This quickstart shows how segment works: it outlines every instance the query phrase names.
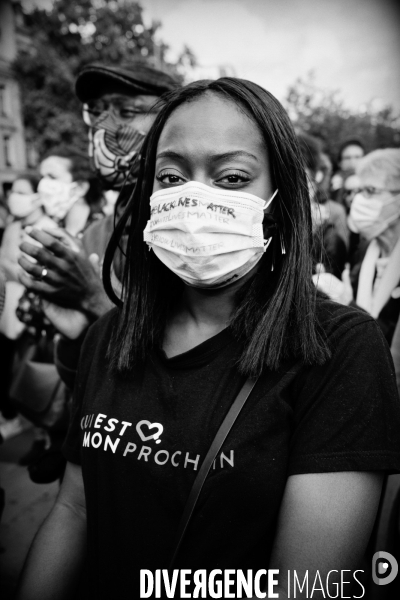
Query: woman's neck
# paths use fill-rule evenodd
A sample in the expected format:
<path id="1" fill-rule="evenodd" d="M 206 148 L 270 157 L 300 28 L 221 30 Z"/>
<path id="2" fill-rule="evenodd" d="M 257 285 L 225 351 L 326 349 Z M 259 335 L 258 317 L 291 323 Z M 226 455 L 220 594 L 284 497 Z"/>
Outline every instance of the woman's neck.
<path id="1" fill-rule="evenodd" d="M 164 333 L 163 348 L 169 358 L 187 351 L 216 335 L 228 326 L 235 308 L 235 295 L 239 288 L 253 275 L 252 271 L 234 284 L 218 290 L 209 290 L 186 286 L 179 302 L 169 319 Z"/>
<path id="2" fill-rule="evenodd" d="M 189 318 L 199 325 L 202 323 L 211 325 L 226 327 L 234 310 L 235 302 L 234 297 L 237 290 L 230 287 L 217 290 L 210 290 L 186 286 L 182 298 L 181 307 L 187 314 Z"/>

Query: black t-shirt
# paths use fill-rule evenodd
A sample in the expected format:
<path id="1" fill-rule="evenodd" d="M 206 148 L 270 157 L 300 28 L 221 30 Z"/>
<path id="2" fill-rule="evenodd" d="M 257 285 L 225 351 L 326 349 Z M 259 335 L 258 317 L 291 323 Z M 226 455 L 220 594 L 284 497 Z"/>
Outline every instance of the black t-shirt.
<path id="1" fill-rule="evenodd" d="M 127 378 L 118 377 L 109 370 L 107 348 L 116 313 L 111 311 L 91 328 L 83 347 L 75 392 L 71 423 L 64 449 L 68 461 L 82 465 L 87 505 L 90 588 L 94 598 L 134 598 L 139 596 L 139 569 L 162 569 L 168 566 L 179 521 L 189 492 L 202 461 L 218 428 L 244 381 L 235 366 L 240 350 L 229 328 L 184 354 L 168 359 L 162 351 L 153 351 L 142 369 Z M 390 353 L 377 324 L 365 313 L 324 300 L 319 303 L 319 318 L 327 334 L 333 357 L 323 366 L 306 366 L 293 362 L 279 372 L 266 371 L 257 384 L 223 446 L 206 481 L 176 564 L 176 568 L 213 568 L 254 569 L 267 568 L 280 504 L 288 476 L 295 474 L 340 471 L 400 471 L 400 407 Z"/>

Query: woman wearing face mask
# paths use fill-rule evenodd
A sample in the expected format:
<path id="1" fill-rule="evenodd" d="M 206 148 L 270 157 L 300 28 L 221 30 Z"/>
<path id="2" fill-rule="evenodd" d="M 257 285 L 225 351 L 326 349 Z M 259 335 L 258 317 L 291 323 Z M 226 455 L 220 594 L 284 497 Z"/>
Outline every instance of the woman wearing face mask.
<path id="1" fill-rule="evenodd" d="M 284 109 L 274 97 L 254 83 L 230 77 L 194 83 L 169 95 L 146 139 L 135 191 L 109 245 L 104 266 L 106 289 L 118 306 L 91 327 L 83 347 L 65 455 L 69 461 L 58 500 L 35 541 L 27 562 L 17 599 L 72 597 L 86 555 L 88 588 L 93 599 L 140 597 L 140 569 L 148 569 L 146 590 L 157 569 L 167 569 L 177 547 L 176 536 L 190 491 L 218 430 L 246 381 L 245 396 L 253 388 L 224 442 L 211 456 L 210 469 L 173 566 L 190 569 L 193 584 L 200 583 L 199 569 L 219 569 L 216 579 L 224 579 L 224 569 L 254 570 L 246 595 L 258 595 L 260 569 L 280 569 L 273 592 L 281 598 L 293 597 L 293 583 L 287 579 L 288 571 L 315 580 L 317 570 L 325 585 L 329 571 L 331 595 L 343 569 L 358 569 L 376 516 L 384 470 L 400 468 L 399 406 L 391 374 L 390 355 L 378 327 L 366 313 L 346 308 L 317 296 L 312 281 L 310 201 L 305 173 L 294 131 Z M 129 231 L 122 303 L 112 291 L 109 267 L 125 226 Z M 235 584 L 219 597 L 240 597 Z M 325 592 L 313 592 L 313 597 L 326 597 Z M 160 595 L 165 596 L 165 572 Z"/>
<path id="2" fill-rule="evenodd" d="M 2 240 L 0 260 L 2 269 L 4 270 L 8 281 L 18 281 L 18 274 L 21 270 L 18 264 L 18 259 L 21 253 L 19 249 L 19 246 L 25 237 L 24 231 L 27 226 L 34 226 L 40 228 L 50 228 L 55 227 L 55 222 L 48 217 L 43 210 L 41 201 L 37 192 L 38 182 L 35 178 L 29 175 L 21 175 L 14 182 L 7 200 L 8 207 L 13 220 L 6 229 Z"/>
<path id="3" fill-rule="evenodd" d="M 52 224 L 52 228 L 57 227 L 64 229 L 72 236 L 79 237 L 88 225 L 98 218 L 103 218 L 106 214 L 101 210 L 105 202 L 102 195 L 102 186 L 91 174 L 87 155 L 62 149 L 55 150 L 41 162 L 39 170 L 41 177 L 38 186 L 38 200 L 45 211 L 46 217 Z M 19 318 L 28 325 L 35 336 L 40 336 L 42 329 L 48 329 L 42 326 L 44 322 L 40 298 L 32 292 L 27 292 L 20 304 L 18 311 Z M 39 280 L 46 281 L 47 270 L 43 266 L 37 276 Z M 30 237 L 24 240 L 37 245 L 41 245 Z M 43 226 L 38 228 L 45 230 L 49 227 Z"/>
<path id="4" fill-rule="evenodd" d="M 25 232 L 26 227 L 31 226 L 50 229 L 56 226 L 55 222 L 44 213 L 37 190 L 38 183 L 37 179 L 28 174 L 22 174 L 13 183 L 7 202 L 12 221 L 5 229 L 0 251 L 0 269 L 3 273 L 6 281 L 6 300 L 3 313 L 0 320 L 0 347 L 3 360 L 0 384 L 1 407 L 3 415 L 8 419 L 7 425 L 9 429 L 13 425 L 13 433 L 19 433 L 21 429 L 21 422 L 16 416 L 17 412 L 8 399 L 8 394 L 11 378 L 15 347 L 18 339 L 24 330 L 24 324 L 16 317 L 16 310 L 21 297 L 24 292 L 24 287 L 19 281 L 19 274 L 22 270 L 18 263 L 18 259 L 21 255 L 20 244 L 28 238 Z"/>
<path id="5" fill-rule="evenodd" d="M 79 236 L 93 220 L 103 216 L 102 208 L 106 203 L 102 191 L 102 186 L 91 172 L 87 155 L 80 153 L 56 148 L 50 155 L 43 160 L 40 166 L 41 179 L 38 186 L 38 191 L 42 205 L 47 215 L 53 219 L 60 226 L 73 236 Z"/>
<path id="6" fill-rule="evenodd" d="M 354 255 L 350 281 L 342 284 L 344 303 L 354 302 L 374 317 L 378 322 L 386 338 L 390 344 L 400 311 L 400 293 L 398 293 L 400 280 L 400 149 L 382 149 L 370 153 L 360 160 L 357 169 L 359 188 L 352 201 L 348 221 L 350 230 L 360 236 L 359 248 Z M 328 287 L 324 290 L 329 294 Z"/>
<path id="7" fill-rule="evenodd" d="M 19 281 L 19 275 L 22 270 L 18 263 L 18 259 L 21 255 L 20 244 L 27 239 L 26 228 L 30 226 L 34 226 L 40 229 L 53 229 L 57 224 L 44 212 L 37 190 L 38 184 L 37 180 L 29 175 L 21 175 L 13 183 L 8 200 L 8 207 L 13 220 L 6 228 L 2 241 L 0 252 L 0 267 L 5 275 L 7 283 L 7 303 L 0 324 L 1 331 L 8 339 L 16 339 L 23 330 L 23 324 L 16 318 L 15 311 L 24 288 Z"/>
<path id="8" fill-rule="evenodd" d="M 34 226 L 37 229 L 49 230 L 57 227 L 64 229 L 73 236 L 79 236 L 96 215 L 105 216 L 101 211 L 103 202 L 101 185 L 92 177 L 87 156 L 77 152 L 55 148 L 51 154 L 43 159 L 39 168 L 41 178 L 37 188 L 37 197 L 45 215 L 45 221 Z M 41 361 L 51 364 L 53 353 L 53 339 L 56 331 L 44 314 L 41 297 L 27 289 L 19 298 L 14 317 L 21 328 L 26 327 L 28 341 L 35 346 Z M 66 463 L 58 451 L 62 441 L 62 432 L 51 433 L 51 438 L 41 430 L 36 437 L 31 450 L 20 459 L 21 464 L 28 464 L 30 476 L 36 483 L 45 483 L 53 481 L 61 476 Z M 46 283 L 47 271 L 43 266 L 36 278 Z M 25 241 L 41 246 L 26 234 Z M 16 381 L 21 374 L 17 370 Z M 24 371 L 24 360 L 20 367 Z"/>

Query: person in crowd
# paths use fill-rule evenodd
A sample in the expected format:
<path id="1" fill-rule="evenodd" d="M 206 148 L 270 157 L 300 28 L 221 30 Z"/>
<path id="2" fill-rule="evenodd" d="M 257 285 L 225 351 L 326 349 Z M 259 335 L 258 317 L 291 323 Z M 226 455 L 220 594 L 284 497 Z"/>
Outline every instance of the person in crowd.
<path id="1" fill-rule="evenodd" d="M 42 205 L 47 215 L 53 219 L 56 223 L 75 237 L 82 233 L 94 218 L 95 213 L 101 213 L 102 206 L 105 202 L 102 189 L 97 179 L 93 177 L 87 156 L 79 152 L 61 148 L 54 148 L 42 161 L 39 168 L 41 178 L 39 183 L 38 190 Z"/>
<path id="2" fill-rule="evenodd" d="M 117 306 L 92 325 L 83 345 L 70 426 L 64 449 L 68 464 L 59 497 L 33 543 L 19 588 L 18 600 L 73 598 L 86 559 L 89 594 L 98 599 L 138 597 L 140 569 L 167 569 L 174 550 L 174 540 L 189 492 L 218 428 L 245 381 L 255 386 L 213 463 L 173 568 L 206 569 L 280 569 L 276 591 L 280 598 L 294 597 L 286 574 L 295 570 L 300 578 L 335 577 L 345 568 L 354 573 L 365 551 L 379 503 L 384 472 L 400 469 L 400 408 L 389 349 L 378 326 L 367 313 L 337 304 L 318 294 L 312 282 L 310 198 L 301 151 L 286 111 L 272 95 L 252 82 L 233 78 L 196 82 L 168 94 L 142 148 L 137 184 L 107 249 L 104 263 L 105 289 Z M 113 255 L 127 229 L 128 236 L 122 295 L 115 292 L 112 282 Z M 61 259 L 62 247 L 53 250 Z"/>
<path id="3" fill-rule="evenodd" d="M 94 214 L 100 212 L 103 201 L 101 188 L 91 172 L 87 156 L 61 148 L 55 148 L 41 162 L 39 167 L 40 179 L 37 190 L 40 204 L 51 224 L 47 223 L 40 224 L 37 228 L 33 222 L 29 229 L 29 233 L 32 226 L 37 230 L 49 231 L 61 227 L 72 236 L 79 236 L 94 218 Z M 39 337 L 42 331 L 46 329 L 41 303 L 41 297 L 27 286 L 21 267 L 18 267 L 20 272 L 19 279 L 25 286 L 27 291 L 19 303 L 18 318 L 27 325 L 35 337 Z M 19 251 L 19 262 L 35 264 L 30 258 Z M 47 269 L 43 268 L 38 278 L 44 282 L 47 276 Z M 20 244 L 28 243 L 29 237 L 24 234 L 24 239 Z M 35 247 L 41 247 L 37 242 Z"/>
<path id="4" fill-rule="evenodd" d="M 362 141 L 358 139 L 348 139 L 343 142 L 339 148 L 337 164 L 338 169 L 331 179 L 331 198 L 335 200 L 340 201 L 344 180 L 351 172 L 355 170 L 360 160 L 365 154 L 365 147 Z"/>
<path id="5" fill-rule="evenodd" d="M 112 214 L 88 228 L 82 238 L 82 244 L 70 249 L 68 237 L 57 231 L 58 240 L 44 232 L 32 231 L 31 236 L 43 246 L 40 250 L 31 244 L 24 244 L 24 251 L 47 269 L 46 281 L 40 280 L 40 273 L 26 260 L 21 260 L 21 265 L 26 271 L 22 279 L 27 288 L 37 293 L 51 304 L 48 308 L 49 316 L 56 310 L 61 331 L 73 332 L 75 322 L 79 330 L 82 319 L 88 325 L 109 310 L 112 306 L 104 291 L 99 268 L 114 227 L 115 217 L 121 214 L 136 182 L 141 144 L 158 111 L 155 106 L 161 95 L 179 86 L 177 81 L 168 74 L 144 62 L 135 61 L 121 67 L 92 64 L 85 67 L 78 76 L 76 83 L 76 93 L 83 105 L 84 119 L 89 128 L 89 153 L 98 178 L 111 196 L 119 193 L 116 209 L 116 215 Z M 72 388 L 80 346 L 61 343 L 57 352 L 57 364 L 64 379 Z M 123 253 L 115 258 L 115 272 L 120 275 Z M 61 260 L 53 251 L 55 247 L 62 248 L 63 256 Z M 62 326 L 60 320 L 61 306 L 65 319 Z"/>
<path id="6" fill-rule="evenodd" d="M 350 139 L 343 142 L 339 149 L 338 158 L 338 164 L 341 171 L 345 171 L 356 168 L 360 160 L 365 154 L 365 147 L 362 141 L 358 139 Z"/>
<path id="7" fill-rule="evenodd" d="M 19 247 L 25 235 L 24 231 L 27 226 L 50 227 L 54 227 L 55 223 L 48 217 L 44 211 L 42 203 L 38 193 L 37 194 L 38 179 L 29 174 L 20 174 L 15 180 L 12 185 L 7 201 L 8 207 L 12 220 L 5 230 L 0 251 L 0 262 L 2 270 L 5 272 L 7 281 L 18 281 L 21 269 L 18 264 L 18 259 L 21 252 Z"/>
<path id="8" fill-rule="evenodd" d="M 2 361 L 0 384 L 1 412 L 7 421 L 3 426 L 3 438 L 21 433 L 23 424 L 13 403 L 9 398 L 9 390 L 11 382 L 13 364 L 19 339 L 24 329 L 24 324 L 17 318 L 16 311 L 18 304 L 24 292 L 24 287 L 19 280 L 21 269 L 17 261 L 21 254 L 19 246 L 26 237 L 25 229 L 29 226 L 35 226 L 39 229 L 43 227 L 50 229 L 56 226 L 55 222 L 45 214 L 39 194 L 37 193 L 38 179 L 30 174 L 20 174 L 13 182 L 7 202 L 12 221 L 6 226 L 0 249 L 0 269 L 6 278 L 7 300 L 0 322 L 0 350 Z M 4 434 L 6 426 L 8 435 Z"/>
<path id="9" fill-rule="evenodd" d="M 6 308 L 0 324 L 4 329 L 3 345 L 7 345 L 6 362 L 2 377 L 2 384 L 4 388 L 4 398 L 9 410 L 16 414 L 15 403 L 8 393 L 13 377 L 18 377 L 19 369 L 24 367 L 24 359 L 18 367 L 15 360 L 17 349 L 24 357 L 26 344 L 32 339 L 43 342 L 43 335 L 45 331 L 51 348 L 54 333 L 50 324 L 43 314 L 41 298 L 26 289 L 20 282 L 21 268 L 18 263 L 21 253 L 19 246 L 29 238 L 27 231 L 32 227 L 49 231 L 58 227 L 65 227 L 72 235 L 78 235 L 99 210 L 102 202 L 102 191 L 97 180 L 91 173 L 87 156 L 62 148 L 54 148 L 41 162 L 39 167 L 40 181 L 34 181 L 25 176 L 19 177 L 14 183 L 8 201 L 10 212 L 14 218 L 4 234 L 1 256 L 1 262 L 6 270 L 8 291 Z M 22 464 L 29 464 L 40 455 L 51 443 L 46 431 L 36 429 L 36 436 L 32 451 L 21 459 Z M 28 335 L 22 335 L 25 329 Z M 15 422 L 21 421 L 15 416 Z"/>
<path id="10" fill-rule="evenodd" d="M 321 151 L 320 143 L 318 139 L 308 134 L 300 133 L 300 143 L 308 172 L 309 178 L 310 193 L 312 198 L 321 205 L 325 205 L 325 213 L 327 222 L 332 223 L 338 233 L 344 241 L 348 248 L 349 232 L 345 211 L 337 202 L 329 198 L 325 191 L 324 184 L 321 188 L 321 180 L 325 185 L 324 176 L 324 171 L 326 174 L 326 166 L 324 166 L 326 162 Z"/>
<path id="11" fill-rule="evenodd" d="M 360 242 L 358 250 L 354 255 L 353 261 L 354 265 L 351 272 L 351 280 L 341 285 L 341 302 L 348 304 L 353 301 L 377 320 L 390 345 L 400 310 L 400 298 L 395 290 L 399 287 L 400 275 L 400 149 L 380 149 L 367 154 L 358 164 L 357 170 L 360 186 L 352 201 L 348 220 L 351 231 L 360 236 Z M 329 295 L 329 290 L 324 289 Z"/>
<path id="12" fill-rule="evenodd" d="M 346 241 L 347 226 L 344 211 L 341 207 L 320 194 L 316 178 L 320 165 L 320 150 L 318 142 L 314 137 L 303 133 L 298 135 L 298 140 L 306 167 L 307 178 L 311 203 L 311 210 L 313 230 L 313 254 L 317 270 L 335 274 L 339 278 L 345 267 L 347 256 Z"/>
<path id="13" fill-rule="evenodd" d="M 332 174 L 333 169 L 333 165 L 329 155 L 323 151 L 319 151 L 319 166 L 318 170 L 316 174 L 316 181 L 318 185 L 318 191 L 325 199 L 329 199 L 330 185 Z"/>

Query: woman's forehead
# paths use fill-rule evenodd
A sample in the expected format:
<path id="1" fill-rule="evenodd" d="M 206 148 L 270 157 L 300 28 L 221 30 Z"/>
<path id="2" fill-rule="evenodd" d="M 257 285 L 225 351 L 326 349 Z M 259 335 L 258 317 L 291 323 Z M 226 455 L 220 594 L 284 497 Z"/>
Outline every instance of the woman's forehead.
<path id="1" fill-rule="evenodd" d="M 253 153 L 259 151 L 264 145 L 263 137 L 255 121 L 239 106 L 233 101 L 222 97 L 218 94 L 208 92 L 196 99 L 181 105 L 174 111 L 168 119 L 161 134 L 158 146 L 158 152 L 188 147 L 216 148 L 222 151 L 227 151 L 234 146 L 237 149 L 242 149 Z"/>

